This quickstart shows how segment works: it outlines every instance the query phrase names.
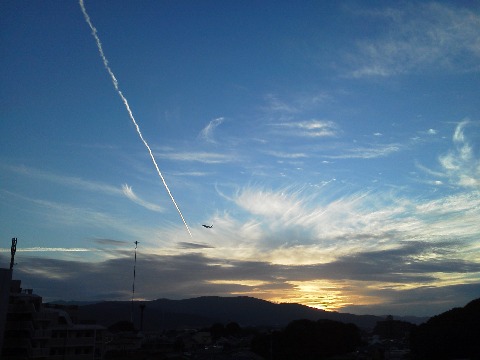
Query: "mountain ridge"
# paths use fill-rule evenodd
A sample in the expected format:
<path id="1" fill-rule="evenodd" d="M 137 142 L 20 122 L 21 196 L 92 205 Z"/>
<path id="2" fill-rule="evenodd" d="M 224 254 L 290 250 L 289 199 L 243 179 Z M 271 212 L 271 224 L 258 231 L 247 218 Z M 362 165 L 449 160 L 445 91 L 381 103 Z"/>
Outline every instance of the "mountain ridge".
<path id="1" fill-rule="evenodd" d="M 274 303 L 264 300 L 247 296 L 228 297 L 214 296 L 204 296 L 194 298 L 178 300 L 173 300 L 162 298 L 149 301 L 104 301 L 93 304 L 79 305 L 77 317 L 81 321 L 95 321 L 107 327 L 119 321 L 131 321 L 133 316 L 135 325 L 139 327 L 141 315 L 140 310 L 140 304 L 144 304 L 144 331 L 153 331 L 183 327 L 200 328 L 210 326 L 215 323 L 222 323 L 235 322 L 244 327 L 249 326 L 283 327 L 293 320 L 304 319 L 314 320 L 325 319 L 355 324 L 360 328 L 367 330 L 373 329 L 377 322 L 384 320 L 385 316 L 367 315 L 360 315 L 327 311 L 296 303 Z M 419 324 L 425 322 L 428 318 L 399 316 L 394 318 Z"/>

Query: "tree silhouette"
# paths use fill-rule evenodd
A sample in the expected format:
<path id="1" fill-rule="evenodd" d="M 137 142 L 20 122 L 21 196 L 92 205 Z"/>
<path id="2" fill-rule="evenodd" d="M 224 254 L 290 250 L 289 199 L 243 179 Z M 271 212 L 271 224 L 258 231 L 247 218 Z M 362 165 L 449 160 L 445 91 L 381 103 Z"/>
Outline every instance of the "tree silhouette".
<path id="1" fill-rule="evenodd" d="M 273 358 L 278 360 L 297 359 L 311 360 L 350 352 L 354 350 L 361 342 L 359 329 L 354 325 L 328 320 L 311 321 L 311 320 L 294 320 L 282 331 L 256 337 L 252 342 L 252 350 L 258 354 L 266 358 Z"/>
<path id="2" fill-rule="evenodd" d="M 419 326 L 412 332 L 411 341 L 411 349 L 416 359 L 448 359 L 457 358 L 480 359 L 480 298 L 469 303 L 463 308 L 455 308 L 439 315 L 433 317 L 427 322 Z"/>

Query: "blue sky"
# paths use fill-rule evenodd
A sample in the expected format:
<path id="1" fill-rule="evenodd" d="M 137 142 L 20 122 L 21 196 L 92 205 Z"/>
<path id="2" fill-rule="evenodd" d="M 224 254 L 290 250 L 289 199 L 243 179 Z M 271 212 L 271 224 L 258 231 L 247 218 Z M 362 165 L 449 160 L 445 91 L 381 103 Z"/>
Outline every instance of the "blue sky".
<path id="1" fill-rule="evenodd" d="M 48 300 L 131 299 L 134 241 L 139 241 L 135 298 L 142 299 L 248 295 L 277 302 L 296 302 L 325 309 L 357 313 L 433 315 L 480 297 L 480 102 L 480 5 L 472 2 L 280 1 L 189 1 L 97 2 L 86 0 L 83 6 L 96 32 L 96 40 L 78 1 L 3 1 L 0 5 L 0 99 L 0 158 L 1 262 L 8 267 L 10 238 L 19 238 L 14 276 Z M 189 235 L 136 128 L 135 121 L 190 229 Z"/>

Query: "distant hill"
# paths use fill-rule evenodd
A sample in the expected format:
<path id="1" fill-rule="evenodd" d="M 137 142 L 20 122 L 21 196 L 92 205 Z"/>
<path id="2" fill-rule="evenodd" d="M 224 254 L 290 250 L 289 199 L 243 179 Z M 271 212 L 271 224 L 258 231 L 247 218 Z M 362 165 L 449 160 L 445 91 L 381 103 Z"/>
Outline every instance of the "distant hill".
<path id="1" fill-rule="evenodd" d="M 413 331 L 411 339 L 411 348 L 417 359 L 451 359 L 455 358 L 476 359 L 480 359 L 480 298 L 472 301 L 462 308 L 455 308 L 431 318 L 425 323 L 419 326 Z"/>
<path id="2" fill-rule="evenodd" d="M 72 301 L 59 300 L 55 300 L 57 301 L 52 301 L 45 303 L 48 304 L 56 304 L 66 306 L 81 306 L 85 305 L 96 304 L 100 302 L 98 301 L 78 301 L 70 300 Z"/>
<path id="3" fill-rule="evenodd" d="M 287 303 L 277 304 L 251 297 L 224 297 L 208 296 L 182 300 L 176 300 L 160 299 L 152 301 L 142 302 L 145 306 L 144 313 L 144 330 L 149 331 L 182 327 L 200 328 L 210 326 L 215 323 L 237 322 L 241 327 L 256 326 L 283 327 L 294 320 L 303 319 L 314 320 L 325 319 L 355 324 L 360 328 L 372 330 L 378 321 L 384 320 L 383 317 L 368 315 L 357 315 L 345 313 L 331 312 L 312 308 L 304 305 Z M 80 306 L 78 312 L 78 319 L 85 321 L 96 320 L 100 325 L 109 326 L 119 321 L 131 319 L 132 303 L 128 301 L 109 301 L 99 303 Z M 140 302 L 135 302 L 133 307 L 135 324 L 139 328 L 140 320 Z M 418 324 L 427 318 L 416 318 Z"/>

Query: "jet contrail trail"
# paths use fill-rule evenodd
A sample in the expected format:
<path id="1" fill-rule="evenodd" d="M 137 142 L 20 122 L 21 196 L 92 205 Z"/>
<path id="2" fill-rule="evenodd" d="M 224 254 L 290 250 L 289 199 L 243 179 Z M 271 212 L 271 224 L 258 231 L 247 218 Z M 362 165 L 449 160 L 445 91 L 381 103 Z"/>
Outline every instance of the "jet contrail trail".
<path id="1" fill-rule="evenodd" d="M 85 20 L 89 26 L 91 30 L 101 57 L 105 68 L 109 74 L 111 78 L 116 91 L 122 100 L 129 115 L 129 116 L 133 123 L 140 138 L 148 150 L 150 156 L 158 174 L 164 184 L 165 188 L 177 210 L 191 238 L 192 236 L 190 230 L 169 188 L 159 168 L 155 158 L 151 149 L 147 142 L 144 138 L 130 108 L 127 100 L 119 88 L 118 82 L 114 74 L 108 64 L 108 61 L 103 51 L 102 45 L 100 40 L 97 34 L 97 30 L 93 25 L 87 12 L 86 11 L 83 0 L 79 0 L 79 4 L 83 13 Z"/>

